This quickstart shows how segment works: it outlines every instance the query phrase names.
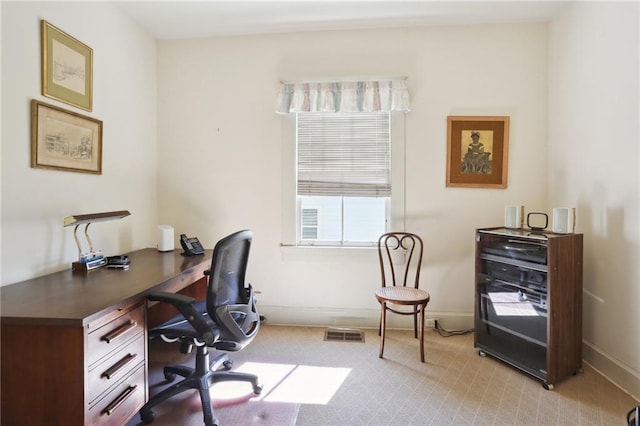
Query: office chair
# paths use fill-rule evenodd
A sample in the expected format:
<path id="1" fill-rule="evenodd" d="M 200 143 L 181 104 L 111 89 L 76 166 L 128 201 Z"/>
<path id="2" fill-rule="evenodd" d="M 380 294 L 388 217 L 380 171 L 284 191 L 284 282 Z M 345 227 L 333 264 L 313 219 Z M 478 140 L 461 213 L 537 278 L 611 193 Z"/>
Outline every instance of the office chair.
<path id="1" fill-rule="evenodd" d="M 251 230 L 243 230 L 230 235 L 220 240 L 215 246 L 210 269 L 204 273 L 208 276 L 207 299 L 201 301 L 182 295 L 170 293 L 155 293 L 148 296 L 149 300 L 172 304 L 180 313 L 170 320 L 148 331 L 150 338 L 160 338 L 167 342 L 180 342 L 181 352 L 187 354 L 196 346 L 195 368 L 178 365 L 169 365 L 164 367 L 164 377 L 172 382 L 178 374 L 185 379 L 172 385 L 152 397 L 140 410 L 140 419 L 146 423 L 152 423 L 155 417 L 152 407 L 181 392 L 191 389 L 197 389 L 200 395 L 205 423 L 208 426 L 218 425 L 218 419 L 214 416 L 209 388 L 214 383 L 225 381 L 244 381 L 252 383 L 254 394 L 261 394 L 262 388 L 256 375 L 229 371 L 233 363 L 226 352 L 209 361 L 209 347 L 223 351 L 239 351 L 252 341 L 258 332 L 260 322 L 251 285 L 245 286 L 245 276 L 252 237 Z"/>
<path id="2" fill-rule="evenodd" d="M 382 358 L 384 349 L 387 311 L 402 315 L 413 315 L 414 337 L 419 338 L 421 362 L 424 362 L 424 312 L 430 299 L 430 294 L 419 288 L 420 269 L 422 264 L 423 244 L 422 240 L 418 235 L 405 232 L 390 232 L 382 235 L 378 241 L 378 252 L 381 274 L 382 286 L 376 290 L 375 295 L 381 306 L 381 313 L 379 325 L 380 345 L 378 357 Z M 409 306 L 410 310 L 405 307 Z"/>
<path id="3" fill-rule="evenodd" d="M 631 409 L 627 414 L 627 425 L 630 426 L 640 426 L 640 406 Z"/>

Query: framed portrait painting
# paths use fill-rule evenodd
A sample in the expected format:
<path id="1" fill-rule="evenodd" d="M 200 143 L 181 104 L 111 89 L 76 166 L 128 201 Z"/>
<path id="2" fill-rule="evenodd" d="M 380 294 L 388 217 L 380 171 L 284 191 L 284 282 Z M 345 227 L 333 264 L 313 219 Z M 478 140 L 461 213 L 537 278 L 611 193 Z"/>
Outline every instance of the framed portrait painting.
<path id="1" fill-rule="evenodd" d="M 89 47 L 42 19 L 41 24 L 42 48 L 42 94 L 46 96 L 80 108 L 92 112 L 93 89 L 92 85 L 93 63 L 93 50 Z"/>
<path id="2" fill-rule="evenodd" d="M 76 172 L 102 174 L 102 121 L 54 106 L 40 102 L 34 99 L 31 103 L 32 132 L 31 139 L 31 167 L 36 168 L 43 168 Z"/>
<path id="3" fill-rule="evenodd" d="M 509 116 L 448 116 L 447 121 L 447 166 L 446 187 L 497 188 L 507 188 L 508 166 Z"/>

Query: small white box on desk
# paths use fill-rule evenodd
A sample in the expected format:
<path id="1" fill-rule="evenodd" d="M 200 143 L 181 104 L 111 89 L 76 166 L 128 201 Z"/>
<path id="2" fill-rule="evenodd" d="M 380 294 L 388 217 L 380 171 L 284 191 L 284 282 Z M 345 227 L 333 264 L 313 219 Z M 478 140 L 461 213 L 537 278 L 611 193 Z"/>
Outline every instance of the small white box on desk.
<path id="1" fill-rule="evenodd" d="M 158 225 L 158 242 L 157 247 L 158 251 L 163 252 L 174 251 L 174 228 L 169 225 Z"/>

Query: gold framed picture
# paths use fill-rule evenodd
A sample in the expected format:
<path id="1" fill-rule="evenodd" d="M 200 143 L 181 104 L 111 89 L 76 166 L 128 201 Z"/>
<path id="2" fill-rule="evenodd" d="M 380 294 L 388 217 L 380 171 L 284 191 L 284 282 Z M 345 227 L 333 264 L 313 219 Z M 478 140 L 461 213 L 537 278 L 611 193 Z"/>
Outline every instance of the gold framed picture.
<path id="1" fill-rule="evenodd" d="M 46 21 L 41 19 L 42 53 L 42 94 L 46 96 L 66 103 L 88 111 L 92 111 L 92 98 L 93 50 L 89 47 Z"/>
<path id="2" fill-rule="evenodd" d="M 31 103 L 32 138 L 31 145 L 31 167 L 97 174 L 102 174 L 102 121 L 73 112 L 51 105 L 43 103 L 33 99 Z"/>
<path id="3" fill-rule="evenodd" d="M 509 116 L 448 116 L 447 121 L 447 166 L 446 187 L 497 188 L 507 188 L 508 166 Z"/>

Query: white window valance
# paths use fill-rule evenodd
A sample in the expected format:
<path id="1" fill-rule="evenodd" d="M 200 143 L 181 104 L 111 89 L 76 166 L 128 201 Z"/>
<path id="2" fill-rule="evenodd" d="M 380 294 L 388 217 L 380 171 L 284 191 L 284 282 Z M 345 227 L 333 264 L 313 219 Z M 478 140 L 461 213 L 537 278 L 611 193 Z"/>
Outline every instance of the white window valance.
<path id="1" fill-rule="evenodd" d="M 405 79 L 398 79 L 327 82 L 283 82 L 277 98 L 276 112 L 282 114 L 302 112 L 379 112 L 400 111 L 405 112 L 409 111 L 410 100 Z"/>

